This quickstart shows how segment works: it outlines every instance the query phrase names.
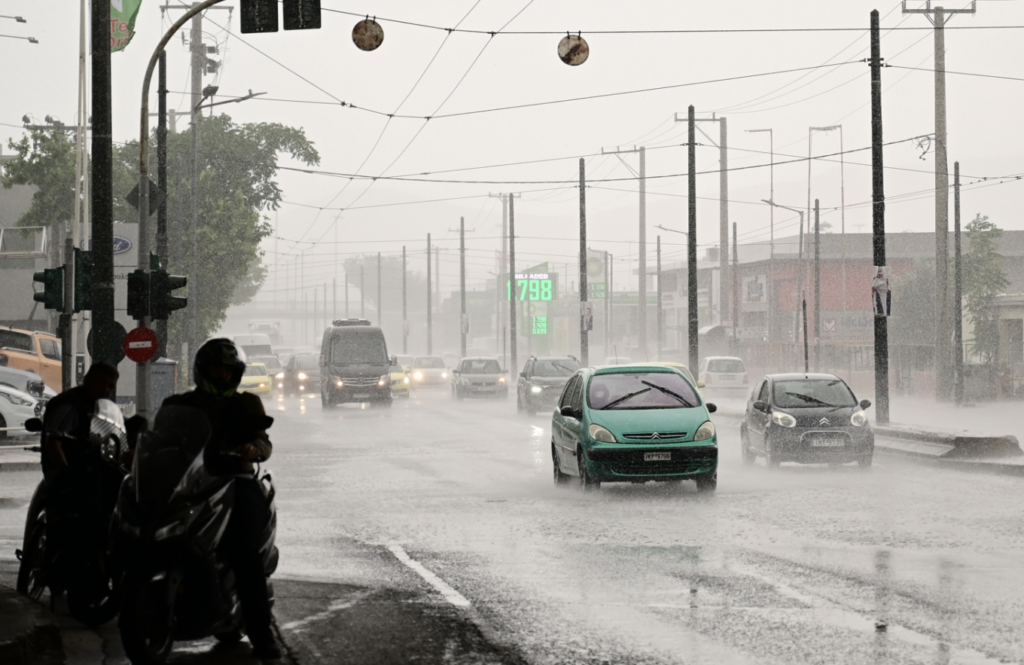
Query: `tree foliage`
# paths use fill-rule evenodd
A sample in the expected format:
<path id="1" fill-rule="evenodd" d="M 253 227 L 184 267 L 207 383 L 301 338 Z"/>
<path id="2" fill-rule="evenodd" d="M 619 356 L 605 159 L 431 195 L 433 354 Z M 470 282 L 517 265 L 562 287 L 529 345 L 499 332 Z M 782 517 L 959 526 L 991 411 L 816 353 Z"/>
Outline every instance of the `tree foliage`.
<path id="1" fill-rule="evenodd" d="M 16 158 L 3 165 L 0 181 L 7 190 L 16 185 L 33 185 L 37 187 L 29 210 L 18 222 L 19 226 L 43 226 L 48 228 L 55 224 L 72 220 L 74 216 L 75 188 L 75 147 L 73 141 L 62 132 L 54 130 L 34 129 L 29 136 L 23 136 L 20 141 L 9 140 L 8 147 L 15 152 Z"/>
<path id="2" fill-rule="evenodd" d="M 1003 293 L 1009 284 L 1003 265 L 1003 258 L 997 251 L 1002 230 L 986 216 L 979 214 L 964 228 L 969 247 L 962 260 L 962 289 L 965 302 L 964 309 L 974 328 L 974 352 L 985 362 L 992 362 L 997 358 L 999 346 L 998 311 L 995 305 L 995 297 Z"/>

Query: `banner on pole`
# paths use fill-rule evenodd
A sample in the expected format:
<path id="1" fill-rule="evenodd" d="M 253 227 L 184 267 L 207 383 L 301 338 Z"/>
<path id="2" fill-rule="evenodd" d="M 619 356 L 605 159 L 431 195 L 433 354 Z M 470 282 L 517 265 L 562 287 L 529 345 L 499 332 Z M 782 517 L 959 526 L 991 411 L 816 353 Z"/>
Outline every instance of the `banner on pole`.
<path id="1" fill-rule="evenodd" d="M 135 33 L 134 29 L 136 20 L 142 0 L 111 0 L 110 34 L 111 44 L 111 52 L 121 51 L 129 44 Z"/>
<path id="2" fill-rule="evenodd" d="M 875 275 L 872 281 L 872 299 L 874 314 L 877 317 L 887 317 L 891 315 L 891 304 L 892 296 L 890 288 L 888 267 L 884 266 L 874 266 Z"/>

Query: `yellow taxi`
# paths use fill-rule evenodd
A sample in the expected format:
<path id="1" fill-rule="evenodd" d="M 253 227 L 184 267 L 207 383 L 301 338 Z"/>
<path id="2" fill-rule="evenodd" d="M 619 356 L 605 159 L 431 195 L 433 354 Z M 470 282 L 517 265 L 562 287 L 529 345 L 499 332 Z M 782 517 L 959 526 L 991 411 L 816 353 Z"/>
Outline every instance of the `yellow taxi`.
<path id="1" fill-rule="evenodd" d="M 393 397 L 409 398 L 411 389 L 411 380 L 407 370 L 399 361 L 390 367 L 391 391 Z"/>
<path id="2" fill-rule="evenodd" d="M 250 363 L 247 364 L 238 389 L 241 392 L 247 392 L 255 394 L 261 397 L 273 397 L 273 378 L 268 371 L 266 366 L 261 363 Z"/>

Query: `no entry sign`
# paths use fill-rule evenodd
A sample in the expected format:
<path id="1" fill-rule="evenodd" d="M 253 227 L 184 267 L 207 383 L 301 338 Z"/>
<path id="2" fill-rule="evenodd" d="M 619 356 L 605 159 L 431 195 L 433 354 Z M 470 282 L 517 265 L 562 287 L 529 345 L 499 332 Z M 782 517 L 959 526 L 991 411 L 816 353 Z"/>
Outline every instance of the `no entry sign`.
<path id="1" fill-rule="evenodd" d="M 124 339 L 123 346 L 126 356 L 131 360 L 138 363 L 146 362 L 155 356 L 158 346 L 158 341 L 156 333 L 151 329 L 139 327 L 128 332 Z"/>

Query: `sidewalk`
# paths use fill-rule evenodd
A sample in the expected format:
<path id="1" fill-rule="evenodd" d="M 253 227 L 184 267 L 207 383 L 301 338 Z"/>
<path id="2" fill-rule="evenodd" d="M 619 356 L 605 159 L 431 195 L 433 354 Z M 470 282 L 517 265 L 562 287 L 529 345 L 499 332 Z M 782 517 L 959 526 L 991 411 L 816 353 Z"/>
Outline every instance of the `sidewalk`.
<path id="1" fill-rule="evenodd" d="M 937 402 L 933 399 L 898 396 L 890 398 L 890 419 L 892 423 L 938 430 L 996 436 L 1010 435 L 1024 441 L 1024 402 L 1012 401 L 981 402 L 969 407 L 959 407 L 951 402 Z M 874 408 L 868 411 L 874 421 Z"/>
<path id="2" fill-rule="evenodd" d="M 0 472 L 22 470 L 31 470 L 40 468 L 40 453 L 24 449 L 32 443 L 30 442 L 15 446 L 0 446 Z"/>
<path id="3" fill-rule="evenodd" d="M 7 665 L 19 665 L 31 663 L 63 662 L 60 633 L 56 621 L 43 605 L 19 595 L 12 589 L 0 585 L 0 663 Z"/>

